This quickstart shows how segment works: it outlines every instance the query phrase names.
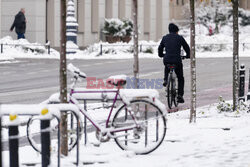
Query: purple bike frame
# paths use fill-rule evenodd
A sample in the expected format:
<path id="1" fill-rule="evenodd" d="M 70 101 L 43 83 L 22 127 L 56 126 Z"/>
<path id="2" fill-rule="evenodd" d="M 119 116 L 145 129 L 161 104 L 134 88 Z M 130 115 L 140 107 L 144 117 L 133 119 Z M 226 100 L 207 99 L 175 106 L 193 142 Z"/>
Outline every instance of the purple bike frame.
<path id="1" fill-rule="evenodd" d="M 108 124 L 116 102 L 118 98 L 119 95 L 120 97 L 120 98 L 123 104 L 126 106 L 126 104 L 121 97 L 119 93 L 119 89 L 120 91 L 119 87 L 117 90 L 103 91 L 74 91 L 74 89 L 71 89 L 70 93 L 70 97 L 75 93 L 116 93 L 115 98 L 114 98 L 112 106 L 109 113 L 108 117 L 106 121 L 106 128 L 108 128 Z M 79 109 L 82 114 L 88 119 L 97 130 L 101 131 L 101 129 L 97 126 L 99 125 L 96 125 L 94 121 L 87 116 L 81 109 Z M 112 132 L 117 132 L 129 130 L 133 129 L 134 127 L 132 128 L 120 129 L 114 130 L 116 129 L 109 131 Z M 136 122 L 134 117 L 130 110 L 127 111 L 131 114 L 132 118 L 135 122 L 136 126 L 138 126 L 137 122 Z M 74 101 L 73 102 L 71 98 L 70 100 L 70 103 L 75 104 Z"/>

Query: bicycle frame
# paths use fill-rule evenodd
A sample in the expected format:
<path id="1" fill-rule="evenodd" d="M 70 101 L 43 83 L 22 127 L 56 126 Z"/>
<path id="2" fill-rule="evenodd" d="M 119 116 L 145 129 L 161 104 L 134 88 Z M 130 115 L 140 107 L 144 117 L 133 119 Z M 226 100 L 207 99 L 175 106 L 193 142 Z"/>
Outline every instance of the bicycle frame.
<path id="1" fill-rule="evenodd" d="M 129 109 L 128 111 L 132 118 L 135 124 L 136 125 L 132 126 L 124 128 L 115 128 L 117 129 L 110 128 L 108 127 L 111 116 L 115 105 L 118 99 L 118 97 L 119 95 L 122 102 L 126 107 L 127 105 L 122 98 L 119 93 L 120 88 L 118 86 L 118 89 L 116 90 L 94 91 L 76 91 L 74 90 L 78 77 L 75 76 L 72 84 L 70 90 L 69 102 L 76 105 L 79 109 L 82 114 L 87 118 L 96 129 L 103 133 L 107 133 L 109 136 L 113 136 L 110 134 L 113 132 L 119 132 L 129 130 L 131 130 L 139 126 L 135 118 Z M 88 111 L 82 110 L 82 109 L 77 99 L 73 97 L 74 96 L 72 95 L 76 93 L 116 93 L 113 102 L 112 106 L 109 112 L 108 118 L 107 118 L 105 127 L 102 126 L 91 117 L 87 112 Z"/>

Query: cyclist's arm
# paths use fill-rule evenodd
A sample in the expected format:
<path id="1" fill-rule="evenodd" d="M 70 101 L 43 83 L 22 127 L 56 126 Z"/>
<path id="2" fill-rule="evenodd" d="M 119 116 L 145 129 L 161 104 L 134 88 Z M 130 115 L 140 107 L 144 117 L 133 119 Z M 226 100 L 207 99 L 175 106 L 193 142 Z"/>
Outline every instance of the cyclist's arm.
<path id="1" fill-rule="evenodd" d="M 189 46 L 183 37 L 182 38 L 182 45 L 186 53 L 186 58 L 190 58 L 190 47 Z"/>
<path id="2" fill-rule="evenodd" d="M 164 47 L 164 41 L 163 43 L 164 39 L 164 36 L 163 39 L 162 39 L 160 44 L 158 48 L 158 56 L 160 57 L 164 57 L 163 51 Z"/>

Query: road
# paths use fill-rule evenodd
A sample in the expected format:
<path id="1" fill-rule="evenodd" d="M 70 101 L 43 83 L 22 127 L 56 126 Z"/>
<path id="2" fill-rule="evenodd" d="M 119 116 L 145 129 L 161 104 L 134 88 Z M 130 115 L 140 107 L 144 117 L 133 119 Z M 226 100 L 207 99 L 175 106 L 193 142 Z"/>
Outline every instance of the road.
<path id="1" fill-rule="evenodd" d="M 0 64 L 0 103 L 15 103 L 22 104 L 39 103 L 45 100 L 53 93 L 59 91 L 59 60 L 49 59 L 19 59 L 16 63 L 4 64 Z M 232 58 L 199 58 L 197 61 L 197 106 L 202 106 L 217 102 L 219 96 L 223 96 L 223 98 L 227 100 L 232 99 Z M 111 60 L 102 59 L 104 60 L 68 60 L 68 64 L 70 62 L 78 67 L 90 77 L 94 77 L 104 79 L 112 75 L 125 74 L 132 77 L 133 75 L 133 59 Z M 140 78 L 149 79 L 163 79 L 163 69 L 164 67 L 161 59 L 140 59 Z M 186 102 L 179 107 L 183 108 L 189 108 L 190 96 L 190 60 L 184 60 L 185 89 L 185 93 L 184 97 Z M 160 100 L 166 104 L 165 89 L 159 89 L 160 95 Z M 247 69 L 249 68 L 250 58 L 241 58 L 240 63 L 246 64 Z M 248 69 L 247 71 L 246 79 L 248 81 Z M 84 87 L 84 83 L 79 83 L 83 85 Z"/>
<path id="2" fill-rule="evenodd" d="M 16 63 L 4 64 L 0 64 L 0 103 L 9 103 L 22 104 L 39 103 L 45 100 L 53 93 L 58 92 L 59 88 L 59 60 L 39 59 L 19 59 Z M 207 59 L 197 59 L 197 106 L 209 105 L 218 101 L 218 97 L 221 96 L 226 100 L 232 99 L 232 58 L 217 58 L 211 59 L 205 58 Z M 104 79 L 112 75 L 125 74 L 132 77 L 133 75 L 132 69 L 133 65 L 133 59 L 127 59 L 125 60 L 68 60 L 83 71 L 90 77 L 94 77 Z M 162 79 L 163 75 L 163 69 L 164 67 L 161 59 L 140 59 L 140 78 L 147 79 Z M 190 105 L 190 60 L 184 60 L 183 65 L 184 65 L 185 85 L 185 94 L 184 96 L 186 103 L 180 105 L 180 109 L 187 109 Z M 160 96 L 160 100 L 167 105 L 164 89 L 158 89 Z M 247 69 L 249 68 L 250 62 L 250 58 L 242 58 L 240 62 L 246 64 Z M 21 146 L 27 144 L 26 138 L 22 138 Z M 82 82 L 78 86 L 84 86 L 87 84 Z M 4 143 L 4 149 L 7 149 L 7 143 Z M 248 70 L 247 70 L 246 77 L 248 81 Z M 68 83 L 70 83 L 70 79 L 68 79 Z"/>

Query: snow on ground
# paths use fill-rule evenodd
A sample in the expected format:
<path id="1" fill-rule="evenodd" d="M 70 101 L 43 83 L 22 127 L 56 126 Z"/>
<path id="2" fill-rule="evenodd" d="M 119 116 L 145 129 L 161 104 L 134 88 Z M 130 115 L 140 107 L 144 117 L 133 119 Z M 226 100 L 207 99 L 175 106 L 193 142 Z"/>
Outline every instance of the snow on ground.
<path id="1" fill-rule="evenodd" d="M 221 57 L 232 57 L 233 43 L 232 45 L 233 38 L 231 34 L 232 29 L 228 26 L 223 27 L 220 34 L 213 35 L 211 36 L 207 35 L 206 29 L 201 25 L 197 25 L 196 46 L 196 58 Z M 51 52 L 49 55 L 45 46 L 37 43 L 29 43 L 26 39 L 14 40 L 8 36 L 0 39 L 0 43 L 9 45 L 3 45 L 3 53 L 0 53 L 0 60 L 3 64 L 3 61 L 12 61 L 16 58 L 39 58 L 37 59 L 46 58 L 59 59 L 60 57 L 59 52 L 51 48 Z M 133 58 L 132 48 L 133 44 L 132 41 L 128 43 L 119 42 L 112 44 L 105 42 L 99 42 L 89 46 L 84 50 L 78 50 L 76 54 L 71 54 L 67 55 L 67 59 L 129 59 Z M 152 41 L 139 41 L 139 58 L 159 58 L 158 56 L 157 49 L 160 41 L 156 42 Z M 249 26 L 240 28 L 240 37 L 239 52 L 240 57 L 248 57 L 250 53 L 250 43 L 249 39 L 250 33 L 246 30 L 249 30 Z M 189 29 L 187 28 L 182 30 L 181 30 L 179 34 L 184 36 L 188 44 L 190 40 L 189 35 Z"/>
<path id="2" fill-rule="evenodd" d="M 136 155 L 132 152 L 120 150 L 113 140 L 109 142 L 101 144 L 100 147 L 96 147 L 89 143 L 96 142 L 95 135 L 94 133 L 88 135 L 88 143 L 86 147 L 81 140 L 80 153 L 80 167 L 89 164 L 88 166 L 103 167 L 123 167 L 127 166 L 136 167 L 140 166 L 147 167 L 184 167 L 209 167 L 225 167 L 229 166 L 238 167 L 250 167 L 250 133 L 248 133 L 250 130 L 250 114 L 245 111 L 238 112 L 222 113 L 218 113 L 217 108 L 218 103 L 213 105 L 205 106 L 197 109 L 197 122 L 194 124 L 189 124 L 189 111 L 187 110 L 169 114 L 167 115 L 168 120 L 167 125 L 168 127 L 166 136 L 161 146 L 151 154 L 145 155 Z M 27 146 L 20 148 L 20 158 L 21 164 L 34 162 L 39 163 L 41 158 L 31 147 Z M 74 149 L 67 158 L 62 156 L 61 163 L 63 167 L 73 166 L 72 163 L 75 162 L 76 154 Z M 52 158 L 52 166 L 57 166 L 57 161 L 55 151 L 53 151 Z M 8 166 L 8 151 L 4 151 L 4 166 Z M 101 115 L 106 115 L 101 113 L 101 110 L 98 111 L 92 114 L 97 116 L 99 120 Z M 55 150 L 53 146 L 51 150 Z"/>
<path id="3" fill-rule="evenodd" d="M 16 58 L 57 58 L 59 57 L 59 53 L 55 50 L 52 47 L 50 51 L 52 53 L 48 54 L 48 49 L 44 45 L 37 43 L 30 43 L 28 40 L 24 39 L 14 40 L 9 36 L 3 37 L 5 38 L 0 39 L 0 44 L 3 44 L 3 53 L 0 53 L 0 61 L 12 60 Z"/>

